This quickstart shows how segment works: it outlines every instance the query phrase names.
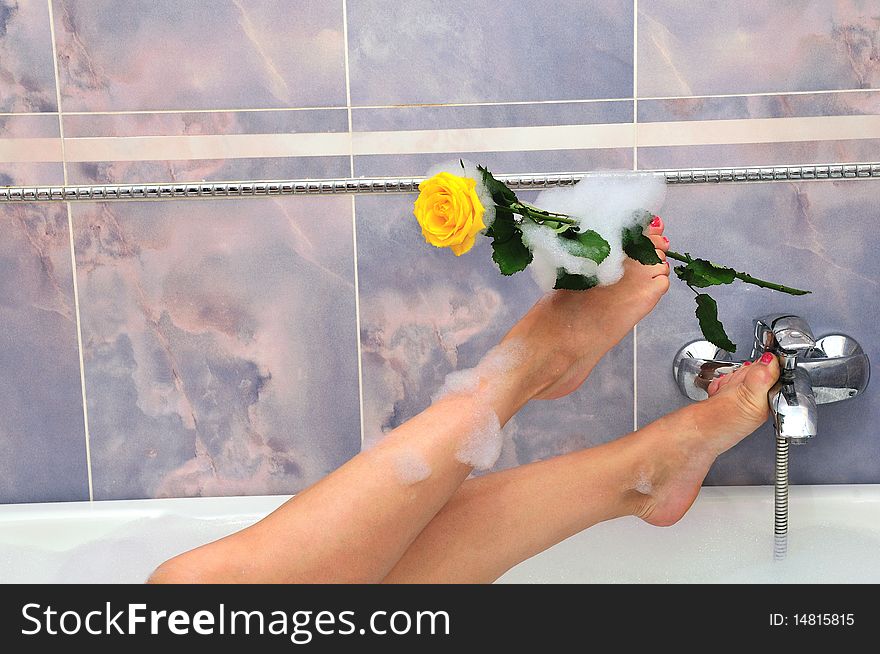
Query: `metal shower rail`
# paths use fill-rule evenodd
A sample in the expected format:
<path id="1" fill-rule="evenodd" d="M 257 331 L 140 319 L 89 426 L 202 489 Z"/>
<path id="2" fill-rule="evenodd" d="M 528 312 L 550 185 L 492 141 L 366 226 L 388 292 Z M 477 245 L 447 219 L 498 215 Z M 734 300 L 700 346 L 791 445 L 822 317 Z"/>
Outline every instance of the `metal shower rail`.
<path id="1" fill-rule="evenodd" d="M 39 186 L 14 186 L 0 187 L 0 203 L 91 201 L 150 200 L 306 195 L 414 193 L 425 177 L 379 177 L 375 178 L 358 178 L 155 183 L 151 184 Z M 842 180 L 880 178 L 880 162 L 868 163 L 842 163 L 781 166 L 705 168 L 639 171 L 663 176 L 668 184 L 678 185 L 817 180 Z M 524 190 L 568 186 L 597 173 L 585 172 L 558 173 L 499 174 L 495 176 L 515 190 Z"/>

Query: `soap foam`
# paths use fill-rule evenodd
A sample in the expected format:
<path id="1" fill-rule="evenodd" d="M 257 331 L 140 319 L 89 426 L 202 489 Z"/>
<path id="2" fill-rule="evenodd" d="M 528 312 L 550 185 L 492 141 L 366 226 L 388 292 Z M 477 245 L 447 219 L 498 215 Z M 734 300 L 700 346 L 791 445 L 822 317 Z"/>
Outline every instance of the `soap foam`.
<path id="1" fill-rule="evenodd" d="M 488 405 L 479 404 L 470 417 L 471 422 L 468 426 L 468 431 L 455 454 L 457 460 L 478 470 L 490 469 L 500 457 L 503 441 L 500 422 L 496 414 Z"/>
<path id="2" fill-rule="evenodd" d="M 477 404 L 470 418 L 471 422 L 466 426 L 467 432 L 456 453 L 456 460 L 481 470 L 491 468 L 500 456 L 503 442 L 500 421 L 491 406 L 495 394 L 513 368 L 520 364 L 527 355 L 526 347 L 518 339 L 509 339 L 490 350 L 476 367 L 452 372 L 448 374 L 443 385 L 431 399 L 435 403 L 449 396 L 460 394 L 470 394 Z"/>
<path id="3" fill-rule="evenodd" d="M 432 397 L 432 403 L 436 403 L 442 399 L 451 395 L 476 393 L 479 389 L 480 385 L 480 375 L 477 368 L 470 368 L 457 371 L 453 371 L 447 375 L 442 386 Z"/>
<path id="4" fill-rule="evenodd" d="M 551 228 L 528 221 L 524 221 L 520 228 L 523 234 L 523 243 L 532 251 L 533 260 L 529 267 L 540 288 L 545 291 L 550 289 L 554 286 L 559 268 L 564 268 L 568 273 L 589 276 L 598 276 L 599 264 L 589 259 L 575 256 L 566 248 L 563 240 Z"/>
<path id="5" fill-rule="evenodd" d="M 528 353 L 525 345 L 519 340 L 515 338 L 510 338 L 489 350 L 480 362 L 477 367 L 483 377 L 491 377 L 502 378 L 510 373 L 513 369 L 524 361 Z"/>
<path id="6" fill-rule="evenodd" d="M 524 243 L 532 250 L 534 259 L 529 267 L 541 290 L 550 290 L 555 283 L 557 268 L 563 268 L 569 273 L 596 276 L 600 285 L 609 285 L 619 281 L 623 274 L 623 263 L 626 257 L 622 247 L 622 230 L 636 225 L 637 211 L 646 210 L 657 214 L 665 198 L 665 181 L 661 176 L 650 173 L 626 173 L 593 175 L 587 176 L 573 186 L 549 189 L 540 193 L 533 204 L 545 210 L 568 215 L 576 219 L 581 231 L 591 229 L 603 236 L 610 246 L 610 253 L 601 264 L 571 255 L 551 229 L 527 221 L 523 223 Z"/>
<path id="7" fill-rule="evenodd" d="M 396 475 L 399 481 L 405 485 L 412 485 L 425 480 L 430 477 L 432 471 L 430 466 L 420 454 L 412 450 L 405 449 L 395 453 L 394 467 Z"/>
<path id="8" fill-rule="evenodd" d="M 487 228 L 493 223 L 496 215 L 495 204 L 490 193 L 486 187 L 482 182 L 482 175 L 477 169 L 477 165 L 469 160 L 460 160 L 456 160 L 440 164 L 433 167 L 428 171 L 427 176 L 429 178 L 441 172 L 445 172 L 462 177 L 468 177 L 476 180 L 476 193 L 485 211 L 483 218 L 483 222 Z M 462 170 L 462 162 L 465 166 Z"/>
<path id="9" fill-rule="evenodd" d="M 518 365 L 524 360 L 527 354 L 525 346 L 518 339 L 510 339 L 490 349 L 476 367 L 451 372 L 446 377 L 442 386 L 432 397 L 433 404 L 448 396 L 459 394 L 474 394 L 480 391 L 488 395 L 485 401 L 491 401 L 493 393 L 498 385 L 492 382 L 501 382 Z"/>

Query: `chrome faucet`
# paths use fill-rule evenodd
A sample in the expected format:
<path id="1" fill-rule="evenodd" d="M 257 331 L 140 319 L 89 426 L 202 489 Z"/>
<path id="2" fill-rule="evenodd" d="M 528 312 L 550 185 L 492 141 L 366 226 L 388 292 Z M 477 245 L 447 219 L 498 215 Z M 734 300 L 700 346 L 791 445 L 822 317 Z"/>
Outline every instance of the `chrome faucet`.
<path id="1" fill-rule="evenodd" d="M 789 313 L 755 319 L 754 342 L 750 356 L 752 360 L 769 351 L 778 356 L 782 370 L 779 381 L 767 395 L 777 436 L 796 444 L 804 443 L 817 434 L 818 416 L 817 405 L 848 399 L 864 391 L 870 378 L 870 364 L 867 356 L 855 340 L 843 334 L 834 334 L 816 339 L 805 319 Z M 673 374 L 682 393 L 694 400 L 706 399 L 708 385 L 715 378 L 738 369 L 744 362 L 733 362 L 730 354 L 703 340 L 686 344 L 674 357 Z"/>
<path id="2" fill-rule="evenodd" d="M 786 314 L 755 319 L 754 342 L 751 354 L 752 361 L 768 351 L 779 357 L 781 367 L 780 378 L 768 394 L 768 401 L 774 424 L 776 448 L 774 482 L 774 558 L 783 559 L 787 554 L 789 466 L 789 444 L 804 444 L 818 434 L 818 405 L 852 398 L 866 389 L 870 376 L 870 364 L 867 356 L 855 340 L 843 334 L 833 334 L 816 340 L 805 320 L 797 316 Z M 674 357 L 673 373 L 681 391 L 692 400 L 708 398 L 707 389 L 712 380 L 742 366 L 746 362 L 732 362 L 730 354 L 705 341 L 695 341 L 684 346 Z"/>
<path id="3" fill-rule="evenodd" d="M 751 358 L 754 359 L 769 351 L 779 357 L 781 368 L 780 379 L 767 394 L 777 438 L 784 438 L 795 444 L 802 444 L 817 434 L 817 404 L 809 375 L 804 369 L 798 367 L 798 362 L 817 346 L 809 326 L 801 317 L 790 315 L 760 317 L 755 322 L 755 337 Z"/>

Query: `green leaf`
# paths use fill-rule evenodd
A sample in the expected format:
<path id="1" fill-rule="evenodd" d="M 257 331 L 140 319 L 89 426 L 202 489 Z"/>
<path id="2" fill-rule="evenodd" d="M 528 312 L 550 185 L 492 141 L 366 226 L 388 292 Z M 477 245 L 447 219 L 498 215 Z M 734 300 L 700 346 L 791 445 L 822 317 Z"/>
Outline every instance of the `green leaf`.
<path id="1" fill-rule="evenodd" d="M 561 234 L 561 242 L 567 251 L 574 256 L 590 259 L 598 264 L 605 260 L 610 252 L 610 246 L 606 240 L 599 234 L 592 230 L 588 230 L 582 233 L 574 232 L 570 230 Z"/>
<path id="2" fill-rule="evenodd" d="M 594 276 L 587 276 L 567 273 L 564 269 L 557 270 L 557 279 L 553 289 L 574 290 L 586 290 L 598 285 L 598 279 Z"/>
<path id="3" fill-rule="evenodd" d="M 645 265 L 652 265 L 662 263 L 651 240 L 643 234 L 644 225 L 639 224 L 623 230 L 622 246 L 625 253 L 631 258 Z"/>
<path id="4" fill-rule="evenodd" d="M 526 268 L 532 260 L 532 253 L 524 244 L 522 240 L 522 233 L 514 221 L 512 212 L 502 209 L 497 209 L 495 219 L 487 235 L 492 236 L 493 259 L 503 275 L 511 275 Z"/>
<path id="5" fill-rule="evenodd" d="M 481 166 L 477 166 L 477 170 L 482 174 L 482 182 L 486 187 L 496 204 L 505 207 L 518 200 L 516 194 L 502 182 L 498 181 L 487 169 Z"/>
<path id="6" fill-rule="evenodd" d="M 696 297 L 697 308 L 695 312 L 702 332 L 705 338 L 710 342 L 721 349 L 731 353 L 736 351 L 736 345 L 729 338 L 725 332 L 723 325 L 718 319 L 717 314 L 717 305 L 714 299 L 710 296 L 706 294 L 697 294 Z"/>
<path id="7" fill-rule="evenodd" d="M 677 276 L 684 282 L 693 287 L 703 288 L 715 285 L 731 284 L 735 279 L 736 271 L 731 268 L 716 265 L 709 261 L 702 259 L 693 259 L 683 266 L 679 266 L 674 269 Z"/>

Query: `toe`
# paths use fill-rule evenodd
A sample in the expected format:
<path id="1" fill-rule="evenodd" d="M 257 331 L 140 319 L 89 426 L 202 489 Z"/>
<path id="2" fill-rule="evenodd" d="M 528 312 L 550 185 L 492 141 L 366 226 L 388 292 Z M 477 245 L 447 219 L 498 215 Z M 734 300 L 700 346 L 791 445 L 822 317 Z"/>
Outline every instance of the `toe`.
<path id="1" fill-rule="evenodd" d="M 747 361 L 741 366 L 736 369 L 731 375 L 734 380 L 741 380 L 748 371 L 748 367 L 752 363 Z"/>
<path id="2" fill-rule="evenodd" d="M 665 261 L 663 263 L 650 266 L 649 267 L 652 279 L 653 278 L 663 277 L 668 278 L 670 274 L 670 268 L 669 263 Z"/>
<path id="3" fill-rule="evenodd" d="M 652 219 L 648 226 L 647 231 L 647 235 L 658 235 L 662 234 L 664 229 L 664 225 L 663 221 L 660 217 L 655 215 Z"/>
<path id="4" fill-rule="evenodd" d="M 665 236 L 659 235 L 651 235 L 649 238 L 655 247 L 655 251 L 660 260 L 664 262 L 667 260 L 666 252 L 669 248 L 669 241 Z"/>
<path id="5" fill-rule="evenodd" d="M 756 414 L 765 415 L 768 409 L 767 394 L 779 378 L 780 370 L 777 358 L 771 355 L 756 362 L 746 368 L 739 388 L 740 396 L 746 403 L 749 408 L 753 409 Z"/>
<path id="6" fill-rule="evenodd" d="M 772 387 L 779 377 L 780 369 L 777 357 L 766 354 L 754 364 L 743 368 L 745 372 L 743 383 L 745 387 L 756 393 L 766 396 L 766 392 Z"/>
<path id="7" fill-rule="evenodd" d="M 714 395 L 718 392 L 720 385 L 720 378 L 714 378 L 709 384 L 707 388 L 707 393 L 710 397 Z"/>
<path id="8" fill-rule="evenodd" d="M 650 289 L 649 293 L 652 297 L 656 297 L 657 299 L 668 291 L 670 284 L 668 273 L 664 274 L 662 273 L 655 276 L 651 279 L 649 284 L 646 284 L 646 288 Z"/>
<path id="9" fill-rule="evenodd" d="M 669 249 L 670 242 L 668 238 L 660 234 L 653 234 L 649 236 L 656 249 L 664 253 Z"/>
<path id="10" fill-rule="evenodd" d="M 731 376 L 723 373 L 712 380 L 707 388 L 707 392 L 709 396 L 715 395 L 730 382 Z"/>

